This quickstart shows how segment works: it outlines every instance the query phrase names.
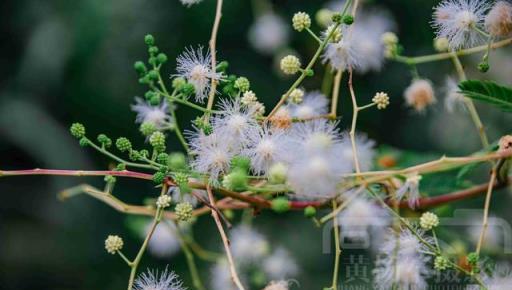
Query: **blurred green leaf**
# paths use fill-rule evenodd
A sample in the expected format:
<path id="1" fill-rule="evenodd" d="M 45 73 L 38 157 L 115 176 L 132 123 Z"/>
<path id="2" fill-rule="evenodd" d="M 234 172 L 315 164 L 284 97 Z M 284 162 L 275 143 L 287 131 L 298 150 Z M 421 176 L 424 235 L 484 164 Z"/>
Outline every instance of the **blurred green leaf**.
<path id="1" fill-rule="evenodd" d="M 486 102 L 494 105 L 500 108 L 505 111 L 512 112 L 512 88 L 507 87 L 499 85 L 496 82 L 488 81 L 468 80 L 460 83 L 459 86 L 461 93 L 470 98 Z"/>

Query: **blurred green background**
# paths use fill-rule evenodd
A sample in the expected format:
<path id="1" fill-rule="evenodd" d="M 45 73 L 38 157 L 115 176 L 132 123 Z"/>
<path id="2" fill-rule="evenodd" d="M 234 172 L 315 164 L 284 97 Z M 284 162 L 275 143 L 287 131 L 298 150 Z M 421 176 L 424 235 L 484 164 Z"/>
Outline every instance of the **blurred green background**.
<path id="1" fill-rule="evenodd" d="M 188 9 L 177 0 L 85 0 L 79 1 L 49 0 L 45 1 L 8 0 L 0 2 L 0 169 L 50 168 L 69 169 L 105 169 L 110 161 L 88 148 L 82 149 L 68 133 L 69 124 L 78 120 L 84 124 L 91 136 L 105 132 L 112 137 L 127 136 L 138 146 L 145 142 L 139 134 L 129 107 L 135 96 L 144 94 L 144 87 L 138 84 L 132 62 L 148 58 L 143 38 L 146 33 L 153 33 L 159 47 L 171 59 L 162 71 L 170 76 L 174 71 L 174 59 L 186 46 L 207 45 L 214 14 L 215 0 L 206 0 Z M 102 178 L 15 177 L 0 179 L 0 289 L 53 289 L 124 289 L 129 271 L 122 261 L 105 253 L 103 245 L 105 236 L 112 233 L 125 237 L 125 253 L 135 254 L 141 240 L 126 229 L 124 216 L 96 200 L 82 196 L 63 203 L 56 200 L 56 192 L 82 182 L 102 187 Z M 369 102 L 376 91 L 387 91 L 391 98 L 391 106 L 383 111 L 372 110 L 361 114 L 358 127 L 379 143 L 403 149 L 434 154 L 462 155 L 479 149 L 479 139 L 465 112 L 447 113 L 443 107 L 442 86 L 446 75 L 453 72 L 449 61 L 419 66 L 420 74 L 434 81 L 440 95 L 438 104 L 425 114 L 416 114 L 405 108 L 401 93 L 411 80 L 407 66 L 389 62 L 381 72 L 355 76 L 354 82 L 361 103 Z M 249 77 L 253 89 L 269 109 L 293 81 L 276 73 L 273 57 L 256 52 L 248 43 L 247 32 L 254 19 L 253 2 L 225 0 L 218 42 L 218 58 L 230 62 L 230 72 Z M 269 212 L 256 218 L 255 227 L 294 253 L 302 272 L 297 278 L 303 289 L 318 289 L 327 284 L 331 276 L 332 257 L 321 253 L 321 231 L 302 218 L 301 213 L 279 216 Z M 364 4 L 388 10 L 395 17 L 397 32 L 408 56 L 432 53 L 433 30 L 429 26 L 432 8 L 437 2 L 428 0 L 387 0 Z M 502 49 L 491 57 L 491 71 L 484 76 L 474 69 L 479 58 L 467 57 L 463 60 L 471 78 L 494 79 L 511 85 L 512 61 L 510 49 Z M 114 190 L 120 198 L 131 203 L 140 203 L 146 196 L 155 196 L 158 192 L 150 183 L 123 179 Z M 512 117 L 484 105 L 478 105 L 493 141 L 511 130 Z M 302 0 L 272 0 L 274 10 L 288 22 L 295 11 L 305 11 L 313 15 L 326 2 Z M 156 259 L 147 254 L 140 269 L 148 267 L 164 268 L 167 264 L 188 282 L 189 278 L 182 253 L 168 259 Z M 207 217 L 199 220 L 195 233 L 198 241 L 208 249 L 220 250 L 220 241 L 214 232 L 212 220 Z M 290 25 L 289 47 L 307 60 L 317 48 L 306 33 L 293 32 Z M 341 127 L 349 126 L 351 106 L 344 80 L 341 104 Z M 177 113 L 183 125 L 196 116 L 194 112 L 182 107 Z M 306 89 L 319 89 L 321 78 L 319 74 L 304 83 Z M 204 281 L 209 281 L 209 264 L 199 263 Z M 172 139 L 167 148 L 179 150 L 179 143 Z"/>

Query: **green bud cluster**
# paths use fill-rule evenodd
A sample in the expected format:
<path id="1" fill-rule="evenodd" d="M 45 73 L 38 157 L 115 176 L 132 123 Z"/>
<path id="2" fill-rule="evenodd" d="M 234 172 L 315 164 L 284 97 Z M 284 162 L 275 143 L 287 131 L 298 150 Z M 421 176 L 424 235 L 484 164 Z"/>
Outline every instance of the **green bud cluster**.
<path id="1" fill-rule="evenodd" d="M 106 148 L 110 148 L 112 145 L 112 141 L 107 135 L 103 134 L 99 134 L 97 137 L 97 141 L 104 147 Z"/>
<path id="2" fill-rule="evenodd" d="M 179 202 L 175 207 L 175 213 L 179 221 L 187 222 L 191 220 L 193 217 L 193 206 L 188 202 Z"/>
<path id="3" fill-rule="evenodd" d="M 157 131 L 152 134 L 151 135 L 149 139 L 149 143 L 153 146 L 154 150 L 158 152 L 162 152 L 165 151 L 166 145 L 165 146 L 166 141 L 165 136 L 162 132 Z"/>
<path id="4" fill-rule="evenodd" d="M 166 175 L 165 173 L 161 172 L 156 172 L 153 176 L 153 182 L 157 184 L 162 184 L 164 182 Z"/>
<path id="5" fill-rule="evenodd" d="M 154 123 L 150 122 L 145 122 L 140 125 L 139 130 L 142 134 L 142 135 L 146 136 L 146 137 L 151 135 L 155 132 L 157 131 L 156 125 Z"/>
<path id="6" fill-rule="evenodd" d="M 115 144 L 117 149 L 122 152 L 130 151 L 132 149 L 132 145 L 130 141 L 125 137 L 121 137 L 116 140 L 116 144 Z"/>
<path id="7" fill-rule="evenodd" d="M 163 165 L 167 165 L 168 163 L 169 155 L 167 153 L 163 153 L 163 152 L 158 154 L 156 159 L 158 163 L 162 164 Z"/>
<path id="8" fill-rule="evenodd" d="M 241 92 L 245 92 L 249 90 L 250 88 L 250 83 L 248 79 L 244 77 L 240 77 L 236 79 L 234 83 L 234 87 L 238 89 Z"/>
<path id="9" fill-rule="evenodd" d="M 237 168 L 227 175 L 224 176 L 222 183 L 223 187 L 224 187 L 230 190 L 239 192 L 247 190 L 248 182 L 248 180 L 247 175 L 245 171 L 239 168 Z"/>
<path id="10" fill-rule="evenodd" d="M 70 128 L 70 132 L 72 136 L 79 139 L 84 137 L 86 132 L 85 127 L 80 123 L 73 123 Z"/>

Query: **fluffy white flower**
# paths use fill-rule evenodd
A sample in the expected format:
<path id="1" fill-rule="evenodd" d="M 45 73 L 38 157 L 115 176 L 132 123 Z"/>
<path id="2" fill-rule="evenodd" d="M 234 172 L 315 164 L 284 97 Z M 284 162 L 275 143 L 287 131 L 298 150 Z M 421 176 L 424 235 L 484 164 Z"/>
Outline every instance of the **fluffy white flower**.
<path id="1" fill-rule="evenodd" d="M 386 210 L 364 196 L 357 196 L 350 200 L 350 201 L 346 208 L 338 214 L 339 225 L 341 226 L 343 236 L 349 238 L 356 239 L 366 237 L 369 231 L 378 230 L 390 224 L 390 217 Z M 346 194 L 348 199 L 349 197 L 356 192 L 350 192 Z"/>
<path id="2" fill-rule="evenodd" d="M 167 102 L 163 101 L 159 106 L 153 106 L 141 98 L 137 97 L 135 98 L 136 104 L 132 105 L 131 108 L 133 111 L 137 113 L 136 120 L 137 123 L 150 123 L 155 125 L 157 129 L 161 129 L 163 127 L 167 125 L 171 122 L 171 117 L 167 114 L 168 110 Z"/>
<path id="3" fill-rule="evenodd" d="M 169 272 L 167 269 L 162 272 L 155 271 L 149 270 L 141 275 L 135 280 L 133 290 L 185 290 L 187 289 L 179 279 L 178 275 L 173 272 Z"/>
<path id="4" fill-rule="evenodd" d="M 249 30 L 248 38 L 251 45 L 257 50 L 262 53 L 269 54 L 273 54 L 279 49 L 285 46 L 288 42 L 289 36 L 289 32 L 287 24 L 281 17 L 273 13 L 266 13 L 258 17 Z"/>
<path id="5" fill-rule="evenodd" d="M 376 154 L 375 149 L 375 141 L 368 138 L 365 134 L 361 133 L 356 133 L 355 137 L 355 141 L 358 159 L 361 171 L 367 171 L 372 168 L 374 159 Z M 355 169 L 353 154 L 352 145 L 348 131 L 343 133 L 343 138 L 340 145 L 343 159 L 342 160 L 352 165 L 352 171 L 356 170 Z"/>
<path id="6" fill-rule="evenodd" d="M 222 74 L 211 70 L 211 63 L 210 52 L 208 51 L 204 55 L 202 45 L 196 50 L 187 47 L 184 52 L 177 58 L 177 76 L 185 78 L 188 82 L 194 86 L 195 92 L 195 100 L 202 103 L 209 93 L 211 86 L 211 79 L 218 80 L 222 79 Z"/>
<path id="7" fill-rule="evenodd" d="M 260 127 L 254 117 L 254 112 L 252 107 L 241 106 L 240 100 L 229 100 L 223 99 L 221 102 L 220 109 L 221 113 L 217 115 L 212 119 L 213 131 L 221 137 L 223 145 L 221 146 L 230 147 L 235 150 L 239 150 L 245 147 L 248 141 L 248 137 L 253 134 Z"/>
<path id="8" fill-rule="evenodd" d="M 356 49 L 353 35 L 350 31 L 346 34 L 343 33 L 343 37 L 338 41 L 333 43 L 329 43 L 326 47 L 324 54 L 322 55 L 322 59 L 324 63 L 329 62 L 333 69 L 340 70 L 344 71 L 350 68 L 355 68 L 358 66 L 360 59 L 360 55 Z"/>
<path id="9" fill-rule="evenodd" d="M 445 96 L 444 103 L 445 107 L 449 112 L 453 112 L 458 108 L 464 108 L 464 98 L 465 98 L 463 94 L 459 93 L 459 89 L 456 80 L 450 77 L 448 77 L 445 82 L 445 88 L 444 86 Z"/>
<path id="10" fill-rule="evenodd" d="M 268 127 L 264 126 L 253 132 L 254 133 L 248 135 L 248 141 L 247 148 L 241 153 L 251 159 L 251 166 L 254 173 L 261 174 L 266 174 L 272 165 L 280 161 L 288 159 L 286 157 L 288 154 L 287 146 L 288 140 L 285 136 L 285 131 L 278 129 L 271 129 Z"/>
<path id="11" fill-rule="evenodd" d="M 328 153 L 334 150 L 342 141 L 342 137 L 336 127 L 337 123 L 331 122 L 321 119 L 319 119 L 301 123 L 295 123 L 289 133 L 290 140 L 294 143 L 293 148 L 296 154 L 293 155 L 308 157 L 308 155 L 316 153 Z"/>
<path id="12" fill-rule="evenodd" d="M 288 105 L 290 109 L 291 116 L 294 117 L 304 119 L 312 118 L 316 116 L 325 115 L 328 111 L 328 101 L 326 97 L 321 93 L 316 91 L 305 94 L 303 97 L 303 101 L 298 104 L 292 103 Z"/>
<path id="13" fill-rule="evenodd" d="M 473 46 L 478 44 L 482 41 L 483 37 L 477 30 L 482 28 L 486 11 L 489 9 L 489 4 L 487 1 L 477 0 L 446 0 L 442 2 L 435 8 L 433 26 L 437 31 L 437 37 L 439 38 L 443 37 L 449 40 L 450 49 L 459 49 Z"/>
<path id="14" fill-rule="evenodd" d="M 407 105 L 413 108 L 418 112 L 424 112 L 427 107 L 435 103 L 436 99 L 432 85 L 430 81 L 425 79 L 414 79 L 404 92 L 404 97 Z"/>
<path id="15" fill-rule="evenodd" d="M 491 276 L 484 274 L 483 281 L 488 290 L 499 290 L 508 289 L 512 283 L 512 265 L 505 263 L 498 263 L 493 270 Z M 474 290 L 481 288 L 476 286 L 470 289 Z"/>
<path id="16" fill-rule="evenodd" d="M 155 256 L 162 258 L 166 258 L 170 257 L 179 252 L 180 248 L 180 244 L 179 240 L 176 235 L 175 231 L 177 230 L 175 224 L 164 222 L 157 226 L 150 241 L 149 239 L 148 248 L 149 252 Z M 148 223 L 145 228 L 144 238 L 147 235 L 151 227 L 152 223 Z"/>
<path id="17" fill-rule="evenodd" d="M 268 253 L 269 249 L 269 244 L 263 235 L 253 229 L 249 227 L 244 225 L 240 225 L 233 229 L 230 234 L 230 238 L 232 253 L 235 258 L 240 263 L 249 264 L 260 260 Z"/>
<path id="18" fill-rule="evenodd" d="M 399 200 L 403 199 L 407 197 L 409 207 L 414 208 L 418 205 L 419 197 L 420 199 L 419 184 L 421 179 L 421 175 L 416 174 L 412 174 L 407 177 L 405 182 L 396 192 L 396 198 Z"/>
<path id="19" fill-rule="evenodd" d="M 203 0 L 180 0 L 183 5 L 190 7 L 192 5 L 200 3 Z"/>
<path id="20" fill-rule="evenodd" d="M 211 270 L 211 288 L 214 290 L 238 290 L 238 289 L 233 282 L 230 271 L 228 262 L 224 259 L 217 261 Z M 242 280 L 245 278 L 242 276 L 240 276 L 241 272 L 237 272 Z"/>
<path id="21" fill-rule="evenodd" d="M 283 248 L 278 248 L 268 257 L 263 261 L 263 269 L 267 276 L 268 277 L 273 280 L 288 279 L 297 274 L 299 269 L 297 265 L 293 259 L 288 251 Z"/>
<path id="22" fill-rule="evenodd" d="M 490 215 L 488 219 L 488 226 L 486 230 L 483 243 L 483 247 L 489 249 L 499 249 L 503 246 L 504 236 L 505 235 L 504 230 L 500 224 L 500 220 L 496 216 Z M 468 237 L 471 242 L 475 245 L 478 243 L 482 229 L 482 218 L 481 216 L 475 217 L 470 220 L 467 230 Z"/>
<path id="23" fill-rule="evenodd" d="M 190 142 L 191 152 L 195 157 L 191 162 L 192 168 L 200 173 L 209 174 L 210 178 L 209 177 L 210 182 L 214 182 L 218 179 L 220 175 L 226 173 L 229 169 L 231 158 L 236 154 L 231 148 L 225 144 L 226 140 L 221 137 L 218 133 L 214 132 L 208 135 L 199 130 L 199 132 L 191 133 Z"/>

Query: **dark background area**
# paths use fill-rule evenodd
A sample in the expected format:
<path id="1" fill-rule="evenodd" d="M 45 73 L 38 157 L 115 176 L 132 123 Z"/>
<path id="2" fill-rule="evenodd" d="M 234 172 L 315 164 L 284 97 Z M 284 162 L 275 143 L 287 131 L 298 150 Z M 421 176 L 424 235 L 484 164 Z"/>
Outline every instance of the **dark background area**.
<path id="1" fill-rule="evenodd" d="M 138 145 L 145 143 L 134 123 L 135 114 L 129 109 L 134 97 L 144 95 L 144 87 L 139 85 L 133 67 L 133 61 L 147 58 L 143 38 L 146 33 L 153 33 L 160 49 L 168 55 L 170 60 L 163 70 L 166 75 L 174 74 L 175 58 L 187 46 L 207 45 L 214 14 L 215 0 L 206 0 L 188 9 L 177 0 L 145 0 L 18 1 L 0 1 L 0 169 L 50 168 L 69 169 L 105 169 L 110 161 L 88 148 L 81 148 L 68 133 L 68 124 L 79 121 L 86 125 L 89 134 L 107 133 L 113 138 L 126 135 Z M 56 200 L 56 192 L 82 182 L 102 187 L 102 178 L 47 177 L 17 177 L 0 179 L 0 289 L 53 289 L 124 289 L 129 271 L 119 258 L 106 254 L 103 246 L 104 238 L 111 233 L 121 234 L 125 240 L 125 253 L 135 254 L 141 241 L 126 229 L 125 216 L 97 201 L 82 195 L 63 203 Z M 405 108 L 402 92 L 412 79 L 406 66 L 389 62 L 381 72 L 355 76 L 354 82 L 361 103 L 368 103 L 377 91 L 387 91 L 391 98 L 391 106 L 385 111 L 372 110 L 361 114 L 357 127 L 379 143 L 398 148 L 437 155 L 462 155 L 478 150 L 479 140 L 466 113 L 447 113 L 442 106 L 441 88 L 447 74 L 453 73 L 449 61 L 419 66 L 420 75 L 432 79 L 440 96 L 439 103 L 425 114 L 416 114 Z M 276 73 L 273 57 L 256 53 L 247 42 L 247 30 L 254 20 L 250 1 L 226 0 L 218 40 L 218 59 L 229 61 L 231 72 L 248 77 L 260 99 L 270 108 L 293 81 Z M 331 278 L 332 256 L 321 254 L 320 231 L 302 218 L 301 213 L 280 216 L 270 213 L 265 213 L 256 219 L 256 227 L 274 241 L 294 252 L 302 271 L 298 279 L 304 289 L 317 289 Z M 397 24 L 397 32 L 408 56 L 433 53 L 432 43 L 433 31 L 429 25 L 432 8 L 438 1 L 410 0 L 388 0 L 368 4 L 391 12 Z M 509 48 L 491 56 L 491 72 L 483 76 L 475 70 L 479 58 L 464 58 L 470 77 L 494 79 L 511 84 L 512 62 Z M 123 179 L 116 186 L 117 196 L 130 203 L 140 203 L 144 198 L 159 193 L 150 183 Z M 478 105 L 493 141 L 511 130 L 510 117 L 492 108 Z M 312 15 L 324 5 L 324 1 L 290 0 L 273 1 L 275 11 L 288 22 L 296 11 L 306 11 Z M 195 232 L 198 241 L 207 248 L 219 251 L 220 245 L 210 218 L 199 219 Z M 290 23 L 290 46 L 304 59 L 309 59 L 317 47 L 307 34 L 292 31 Z M 147 255 L 140 268 L 169 266 L 189 281 L 183 255 L 179 254 L 168 260 L 160 260 Z M 340 105 L 341 127 L 350 126 L 351 106 L 344 80 Z M 177 112 L 182 124 L 187 124 L 197 114 L 184 107 Z M 304 83 L 307 89 L 320 88 L 320 74 Z M 201 273 L 206 282 L 209 278 L 209 264 L 201 263 Z M 173 138 L 167 147 L 171 150 L 180 150 L 179 143 Z"/>

